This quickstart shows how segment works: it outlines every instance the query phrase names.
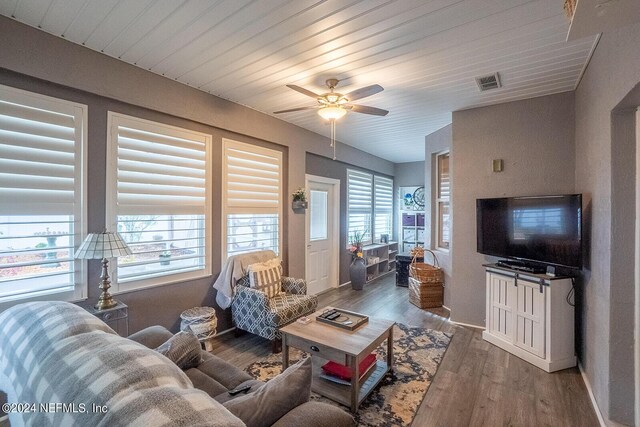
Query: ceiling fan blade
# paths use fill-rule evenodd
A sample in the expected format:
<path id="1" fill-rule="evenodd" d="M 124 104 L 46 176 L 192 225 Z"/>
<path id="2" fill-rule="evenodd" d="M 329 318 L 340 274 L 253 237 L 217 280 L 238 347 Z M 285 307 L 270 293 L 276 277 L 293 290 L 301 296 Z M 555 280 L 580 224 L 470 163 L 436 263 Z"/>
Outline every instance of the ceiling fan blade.
<path id="1" fill-rule="evenodd" d="M 275 114 L 286 113 L 300 111 L 304 110 L 317 109 L 317 107 L 313 106 L 309 106 L 311 107 L 299 107 L 291 109 L 277 111 L 272 114 Z"/>
<path id="2" fill-rule="evenodd" d="M 285 85 L 288 87 L 298 92 L 313 98 L 318 98 L 321 96 L 311 91 L 299 86 L 290 84 L 291 85 Z"/>
<path id="3" fill-rule="evenodd" d="M 385 89 L 381 86 L 376 84 L 354 90 L 344 96 L 350 101 L 361 99 L 379 93 Z"/>
<path id="4" fill-rule="evenodd" d="M 365 106 L 359 105 L 348 105 L 349 108 L 354 112 L 373 115 L 382 116 L 386 116 L 389 112 L 389 111 L 382 109 L 374 107 Z"/>

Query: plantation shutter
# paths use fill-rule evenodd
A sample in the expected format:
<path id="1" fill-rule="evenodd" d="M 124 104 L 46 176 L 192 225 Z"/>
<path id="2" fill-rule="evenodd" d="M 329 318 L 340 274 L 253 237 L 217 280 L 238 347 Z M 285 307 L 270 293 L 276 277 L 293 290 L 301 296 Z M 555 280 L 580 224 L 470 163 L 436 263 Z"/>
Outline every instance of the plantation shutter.
<path id="1" fill-rule="evenodd" d="M 391 237 L 392 231 L 393 203 L 393 180 L 391 179 L 379 176 L 374 176 L 374 224 L 375 238 L 380 239 L 381 234 L 387 234 Z"/>
<path id="2" fill-rule="evenodd" d="M 348 200 L 348 234 L 350 239 L 355 231 L 365 232 L 364 242 L 372 242 L 372 237 L 371 222 L 373 207 L 372 191 L 373 189 L 373 177 L 371 174 L 354 170 L 348 169 L 347 174 L 348 182 L 347 186 Z"/>
<path id="3" fill-rule="evenodd" d="M 80 163 L 82 158 L 83 109 L 69 102 L 48 100 L 38 97 L 33 97 L 0 87 L 0 201 L 0 215 L 36 215 L 40 214 L 63 215 L 75 215 L 81 187 Z"/>
<path id="4" fill-rule="evenodd" d="M 50 299 L 70 300 L 84 297 L 86 289 L 86 281 L 82 272 L 82 262 L 74 259 L 74 250 L 83 240 L 83 163 L 86 134 L 86 106 L 0 85 L 0 303 L 22 300 L 43 295 Z"/>
<path id="5" fill-rule="evenodd" d="M 259 250 L 273 250 L 276 254 L 280 253 L 281 236 L 282 194 L 282 152 L 274 150 L 230 140 L 224 140 L 223 174 L 224 178 L 223 196 L 223 212 L 226 222 L 225 232 L 226 248 L 225 256 Z"/>
<path id="6" fill-rule="evenodd" d="M 153 124 L 113 114 L 111 131 L 117 133 L 117 215 L 134 215 L 153 214 L 178 215 L 182 214 L 205 215 L 206 211 L 207 173 L 207 153 L 206 136 L 159 124 Z"/>

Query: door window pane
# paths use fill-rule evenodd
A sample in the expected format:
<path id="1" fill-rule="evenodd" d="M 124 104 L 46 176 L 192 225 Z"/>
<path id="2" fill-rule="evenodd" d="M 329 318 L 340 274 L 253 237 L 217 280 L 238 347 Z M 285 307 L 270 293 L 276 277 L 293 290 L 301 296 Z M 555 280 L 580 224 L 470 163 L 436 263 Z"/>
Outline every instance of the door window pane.
<path id="1" fill-rule="evenodd" d="M 310 241 L 327 239 L 328 225 L 328 193 L 325 191 L 310 190 Z"/>

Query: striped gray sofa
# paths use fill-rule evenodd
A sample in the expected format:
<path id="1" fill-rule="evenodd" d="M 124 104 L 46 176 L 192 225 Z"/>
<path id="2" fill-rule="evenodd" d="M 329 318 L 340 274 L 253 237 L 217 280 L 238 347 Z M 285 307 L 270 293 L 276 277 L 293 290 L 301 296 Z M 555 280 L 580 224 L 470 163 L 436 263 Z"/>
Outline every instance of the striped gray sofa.
<path id="1" fill-rule="evenodd" d="M 238 427 L 246 425 L 221 404 L 232 399 L 227 392 L 241 385 L 252 385 L 251 393 L 264 385 L 236 367 L 203 350 L 200 366 L 183 371 L 165 357 L 153 350 L 173 335 L 161 326 L 150 327 L 127 338 L 120 337 L 104 323 L 78 306 L 61 302 L 36 302 L 17 305 L 0 313 L 0 391 L 7 394 L 9 404 L 17 410 L 9 412 L 10 426 L 139 426 L 152 427 L 191 426 Z M 354 420 L 345 412 L 330 405 L 317 402 L 306 402 L 289 411 L 273 425 L 279 427 L 304 425 L 312 427 L 333 426 L 352 426 Z M 32 407 L 16 405 L 25 403 L 37 405 Z"/>

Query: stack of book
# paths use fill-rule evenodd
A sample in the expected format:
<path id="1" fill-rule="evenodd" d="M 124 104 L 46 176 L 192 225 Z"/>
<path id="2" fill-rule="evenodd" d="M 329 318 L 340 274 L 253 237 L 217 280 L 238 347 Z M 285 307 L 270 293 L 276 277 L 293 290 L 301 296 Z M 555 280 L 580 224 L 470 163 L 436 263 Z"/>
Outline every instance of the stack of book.
<path id="1" fill-rule="evenodd" d="M 323 372 L 318 376 L 327 380 L 340 384 L 347 385 L 351 385 L 352 373 L 350 367 L 337 363 L 333 361 L 329 361 L 321 367 Z M 362 360 L 359 365 L 360 379 L 366 376 L 376 365 L 376 354 L 372 353 Z"/>

